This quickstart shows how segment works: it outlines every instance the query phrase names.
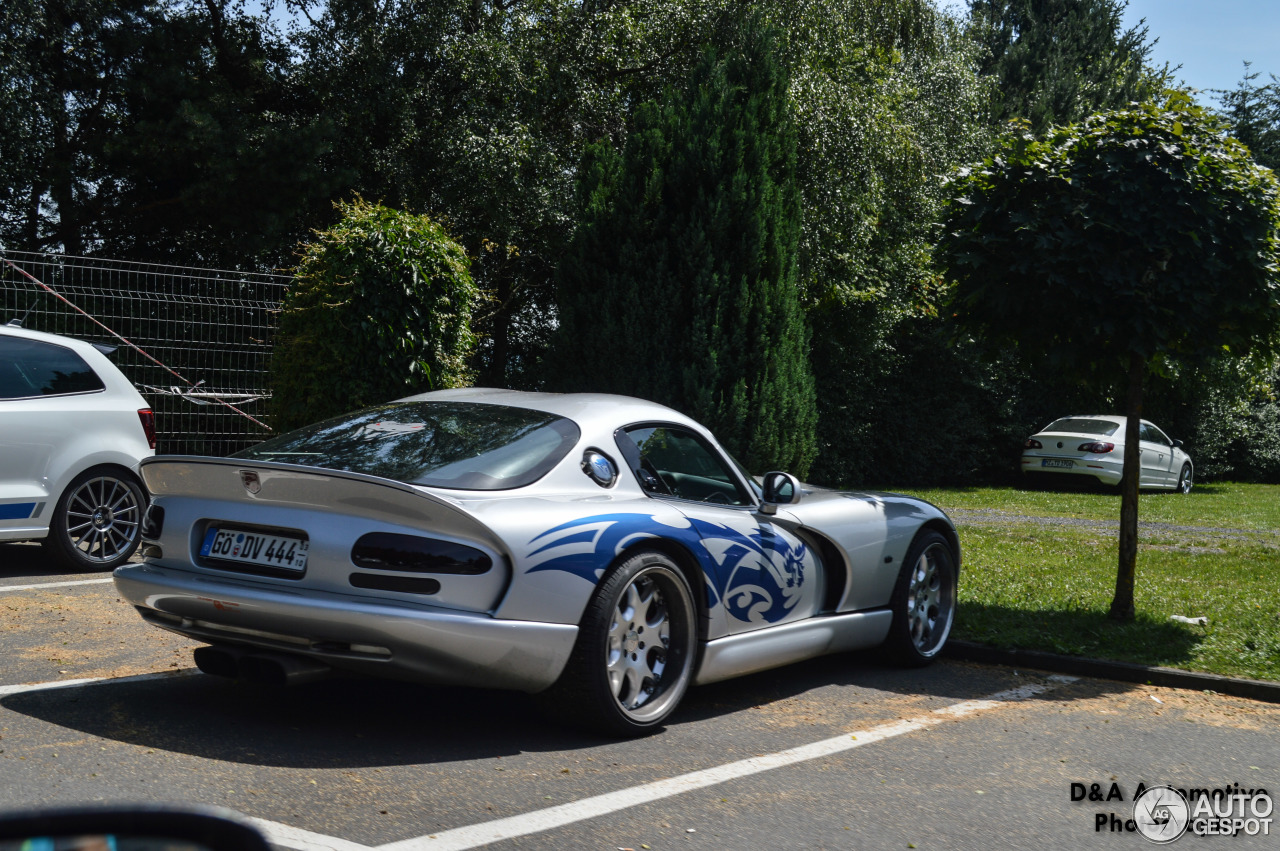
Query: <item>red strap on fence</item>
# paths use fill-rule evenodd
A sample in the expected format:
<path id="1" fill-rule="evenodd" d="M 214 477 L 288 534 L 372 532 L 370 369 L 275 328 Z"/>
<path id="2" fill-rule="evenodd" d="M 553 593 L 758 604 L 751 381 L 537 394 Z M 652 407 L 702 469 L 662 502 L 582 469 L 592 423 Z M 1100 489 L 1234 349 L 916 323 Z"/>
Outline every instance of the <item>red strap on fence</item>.
<path id="1" fill-rule="evenodd" d="M 24 270 L 7 258 L 0 258 L 9 266 L 26 278 L 37 285 L 74 310 L 84 316 L 107 332 L 193 389 L 199 386 L 177 372 L 76 305 L 52 288 Z M 225 401 L 214 398 L 214 400 L 269 432 L 271 428 L 254 417 Z"/>

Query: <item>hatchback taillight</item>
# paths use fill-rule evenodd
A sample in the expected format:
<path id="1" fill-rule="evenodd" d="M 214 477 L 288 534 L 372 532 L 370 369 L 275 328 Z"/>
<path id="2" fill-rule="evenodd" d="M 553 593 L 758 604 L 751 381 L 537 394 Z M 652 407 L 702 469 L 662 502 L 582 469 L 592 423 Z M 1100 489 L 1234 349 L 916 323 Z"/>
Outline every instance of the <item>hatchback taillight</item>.
<path id="1" fill-rule="evenodd" d="M 1106 442 L 1090 442 L 1079 445 L 1078 451 L 1099 454 L 1105 454 L 1111 452 L 1115 447 L 1114 443 Z"/>
<path id="2" fill-rule="evenodd" d="M 1033 438 L 1030 438 L 1025 441 L 1024 446 L 1025 449 L 1042 449 L 1043 447 L 1040 441 Z"/>
<path id="3" fill-rule="evenodd" d="M 137 412 L 139 417 L 151 450 L 156 449 L 156 433 L 154 412 L 150 409 L 141 409 Z"/>

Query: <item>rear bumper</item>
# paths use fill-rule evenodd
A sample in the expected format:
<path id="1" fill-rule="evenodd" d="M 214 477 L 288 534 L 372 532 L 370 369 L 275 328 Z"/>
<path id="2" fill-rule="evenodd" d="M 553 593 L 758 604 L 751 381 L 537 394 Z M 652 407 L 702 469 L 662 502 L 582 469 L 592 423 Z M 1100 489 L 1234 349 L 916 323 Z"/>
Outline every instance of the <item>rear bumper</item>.
<path id="1" fill-rule="evenodd" d="M 1105 485 L 1118 485 L 1122 477 L 1123 464 L 1104 462 L 1089 458 L 1062 458 L 1058 456 L 1038 455 L 1023 455 L 1021 459 L 1021 471 L 1027 475 L 1053 474 L 1087 476 L 1093 477 Z M 1072 467 L 1043 467 L 1044 460 L 1057 461 L 1072 461 Z"/>
<path id="2" fill-rule="evenodd" d="M 120 566 L 114 573 L 116 588 L 150 624 L 202 641 L 270 649 L 310 657 L 338 668 L 372 675 L 424 682 L 538 692 L 550 686 L 563 670 L 577 638 L 577 626 L 496 619 L 491 616 L 316 592 L 306 594 L 263 588 L 232 578 L 211 577 L 149 564 Z"/>

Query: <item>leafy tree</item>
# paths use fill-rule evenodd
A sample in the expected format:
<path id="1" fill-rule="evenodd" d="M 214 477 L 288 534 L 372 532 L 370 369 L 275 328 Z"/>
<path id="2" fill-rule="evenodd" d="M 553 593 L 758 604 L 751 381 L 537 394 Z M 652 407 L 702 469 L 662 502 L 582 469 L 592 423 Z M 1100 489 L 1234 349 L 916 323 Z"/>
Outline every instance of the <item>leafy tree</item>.
<path id="1" fill-rule="evenodd" d="M 0 242 L 9 247 L 196 264 L 239 266 L 284 260 L 293 241 L 304 233 L 305 213 L 329 188 L 311 166 L 324 146 L 323 120 L 306 115 L 289 83 L 290 52 L 264 21 L 244 14 L 229 0 L 166 3 L 161 0 L 15 0 L 0 7 L 0 207 Z"/>
<path id="2" fill-rule="evenodd" d="M 318 165 L 331 143 L 329 122 L 296 83 L 292 53 L 266 20 L 248 15 L 232 0 L 187 0 L 187 5 L 166 6 L 163 20 L 141 38 L 137 66 L 124 87 L 119 105 L 124 119 L 102 150 L 103 165 L 116 184 L 97 226 L 102 240 L 100 251 L 114 256 L 226 268 L 285 265 L 293 260 L 294 246 L 329 208 L 338 182 Z"/>
<path id="3" fill-rule="evenodd" d="M 690 102 L 673 92 L 663 101 L 642 104 L 621 157 L 607 144 L 594 146 L 584 168 L 585 220 L 561 268 L 559 314 L 552 382 L 567 389 L 618 392 L 647 397 L 682 410 L 707 424 L 751 468 L 782 467 L 805 473 L 814 455 L 815 395 L 807 360 L 807 332 L 799 301 L 796 255 L 800 231 L 800 200 L 795 181 L 796 137 L 787 108 L 787 77 L 774 56 L 770 35 L 752 22 L 745 24 L 741 46 L 723 59 L 710 51 L 697 72 Z"/>
<path id="4" fill-rule="evenodd" d="M 1177 92 L 1164 107 L 1149 103 L 1093 116 L 1082 123 L 1053 129 L 1041 140 L 1023 128 L 1004 137 L 995 155 L 958 176 L 943 243 L 956 282 L 956 304 L 966 321 L 994 336 L 1016 340 L 1023 353 L 1078 376 L 1124 374 L 1126 428 L 1118 575 L 1111 615 L 1118 619 L 1132 618 L 1137 539 L 1138 437 L 1145 377 L 1169 360 L 1207 360 L 1224 352 L 1268 351 L 1274 347 L 1280 313 L 1280 190 L 1272 173 L 1254 163 L 1244 146 L 1227 136 L 1223 123 Z"/>
<path id="5" fill-rule="evenodd" d="M 997 79 L 996 119 L 1001 120 L 1020 118 L 1029 121 L 1034 132 L 1043 132 L 1051 125 L 1078 121 L 1095 112 L 1156 96 L 1167 81 L 1167 71 L 1154 71 L 1147 66 L 1152 44 L 1147 42 L 1148 29 L 1142 23 L 1125 30 L 1122 22 L 1127 0 L 969 0 L 970 10 L 977 36 L 988 51 L 980 71 Z"/>
<path id="6" fill-rule="evenodd" d="M 574 180 L 586 144 L 602 137 L 620 139 L 633 106 L 683 78 L 699 57 L 699 45 L 711 41 L 731 0 L 691 3 L 680 0 L 624 0 L 620 2 L 447 0 L 425 4 L 411 0 L 330 0 L 296 39 L 302 55 L 301 88 L 316 93 L 318 109 L 335 123 L 335 144 L 323 161 L 327 172 L 342 176 L 350 190 L 404 209 L 428 212 L 444 223 L 472 256 L 475 281 L 488 294 L 477 316 L 479 379 L 493 385 L 530 385 L 529 366 L 535 362 L 554 323 L 554 268 L 574 225 Z"/>
<path id="7" fill-rule="evenodd" d="M 478 298 L 465 252 L 435 223 L 426 217 L 400 212 L 358 199 L 338 206 L 343 219 L 306 246 L 284 303 L 273 351 L 271 416 L 277 429 L 286 430 L 358 408 L 432 389 L 465 386 L 470 380 L 466 362 L 476 341 L 469 322 Z"/>
<path id="8" fill-rule="evenodd" d="M 103 169 L 101 152 L 117 123 L 116 109 L 138 58 L 138 34 L 150 31 L 159 21 L 158 9 L 146 0 L 18 0 L 0 6 L 0 98 L 0 141 L 5 182 L 0 211 L 0 237 L 7 246 L 34 250 L 59 246 L 69 253 L 82 254 L 92 243 L 95 196 L 112 188 L 112 176 Z"/>
<path id="9" fill-rule="evenodd" d="M 960 374 L 969 368 L 966 357 L 954 349 L 933 347 L 939 290 L 932 249 L 945 195 L 938 176 L 983 156 L 990 147 L 988 83 L 976 77 L 976 49 L 957 22 L 922 0 L 779 0 L 765 4 L 770 23 L 786 34 L 779 48 L 791 75 L 789 100 L 799 139 L 797 174 L 805 215 L 801 241 L 800 279 L 812 332 L 812 366 L 817 387 L 820 451 L 811 474 L 815 480 L 845 485 L 919 480 L 921 472 L 886 439 L 885 426 L 901 423 L 901 397 L 939 400 L 947 409 L 973 408 L 968 381 L 943 383 L 931 380 L 940 373 Z M 916 344 L 954 362 L 917 370 Z M 920 440 L 919 452 L 932 445 Z"/>

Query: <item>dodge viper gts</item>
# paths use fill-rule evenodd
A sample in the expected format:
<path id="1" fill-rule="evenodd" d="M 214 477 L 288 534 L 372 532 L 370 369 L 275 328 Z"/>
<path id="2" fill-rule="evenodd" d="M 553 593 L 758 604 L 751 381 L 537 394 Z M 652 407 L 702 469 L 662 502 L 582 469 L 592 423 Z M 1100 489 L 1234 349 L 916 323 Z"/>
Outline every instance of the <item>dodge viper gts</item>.
<path id="1" fill-rule="evenodd" d="M 142 462 L 142 476 L 154 499 L 142 526 L 144 562 L 116 569 L 115 585 L 148 623 L 207 643 L 194 653 L 201 671 L 261 683 L 289 684 L 338 671 L 423 682 L 513 689 L 530 693 L 562 715 L 616 735 L 639 735 L 662 725 L 690 688 L 826 654 L 877 647 L 904 665 L 923 665 L 940 654 L 952 629 L 961 557 L 956 529 L 942 510 L 906 495 L 820 490 L 779 471 L 754 480 L 700 424 L 669 408 L 637 399 L 597 394 L 547 394 L 473 388 L 432 392 L 346 415 L 267 440 L 230 458 L 159 456 Z"/>

